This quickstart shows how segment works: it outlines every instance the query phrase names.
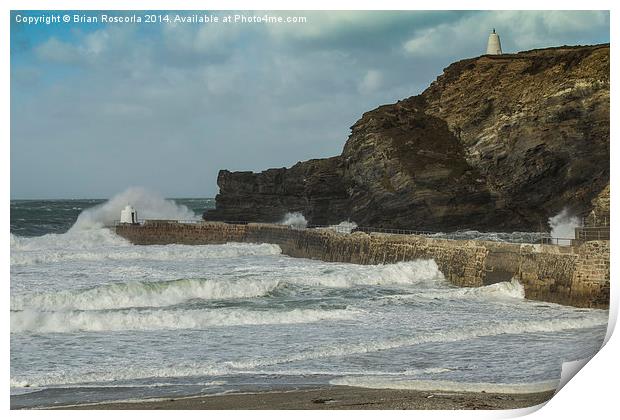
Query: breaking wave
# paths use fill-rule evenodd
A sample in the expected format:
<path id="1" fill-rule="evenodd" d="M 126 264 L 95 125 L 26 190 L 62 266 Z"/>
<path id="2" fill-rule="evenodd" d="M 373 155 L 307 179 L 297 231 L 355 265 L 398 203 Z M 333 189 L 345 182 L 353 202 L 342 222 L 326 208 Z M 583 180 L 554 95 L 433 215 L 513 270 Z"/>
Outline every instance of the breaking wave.
<path id="1" fill-rule="evenodd" d="M 130 246 L 129 242 L 114 233 L 108 229 L 95 229 L 86 231 L 72 231 L 62 234 L 48 234 L 37 237 L 21 237 L 10 233 L 10 243 L 11 253 L 18 251 L 72 251 L 88 249 L 99 249 L 105 247 L 126 246 Z"/>
<path id="2" fill-rule="evenodd" d="M 22 295 L 14 296 L 11 300 L 11 310 L 18 311 L 30 309 L 41 311 L 93 310 L 150 307 L 161 307 L 179 304 L 192 299 L 202 299 L 206 300 L 221 299 L 244 298 L 263 296 L 278 286 L 278 280 L 262 279 L 179 279 L 181 280 L 150 282 L 134 282 L 110 284 L 87 289 L 67 290 L 29 295 Z"/>
<path id="3" fill-rule="evenodd" d="M 283 219 L 280 223 L 291 227 L 297 229 L 303 229 L 307 227 L 308 223 L 306 219 L 301 212 L 294 212 L 292 213 L 286 213 Z"/>
<path id="4" fill-rule="evenodd" d="M 199 220 L 199 216 L 185 206 L 177 204 L 143 188 L 129 188 L 106 202 L 82 211 L 73 225 L 66 233 L 58 234 L 52 233 L 35 237 L 22 237 L 10 233 L 11 265 L 17 266 L 68 261 L 125 260 L 145 257 L 153 260 L 186 259 L 202 257 L 233 257 L 243 255 L 267 255 L 280 252 L 276 245 L 265 245 L 259 250 L 251 245 L 234 245 L 227 247 L 189 246 L 173 245 L 165 247 L 153 247 L 148 250 L 144 247 L 134 247 L 126 240 L 105 227 L 113 224 L 120 216 L 120 210 L 129 203 L 139 210 L 139 218 L 183 220 Z"/>
<path id="5" fill-rule="evenodd" d="M 115 238 L 110 238 L 105 234 L 99 235 L 100 231 L 93 231 L 88 235 L 89 239 L 80 246 L 79 242 L 67 246 L 63 245 L 70 239 L 65 235 L 59 235 L 55 238 L 17 238 L 14 251 L 26 251 L 30 248 L 30 252 L 11 252 L 11 266 L 23 266 L 39 264 L 56 263 L 66 261 L 101 261 L 105 260 L 118 261 L 144 260 L 157 261 L 183 261 L 204 258 L 234 258 L 244 256 L 260 256 L 277 255 L 281 253 L 280 246 L 272 244 L 258 244 L 230 243 L 219 245 L 182 245 L 176 244 L 166 245 L 132 246 L 123 239 L 116 241 L 117 236 L 110 232 Z M 95 242 L 91 242 L 93 236 L 97 238 L 110 239 L 116 246 L 99 247 Z M 56 247 L 39 247 L 42 240 L 49 242 L 56 242 Z"/>
<path id="6" fill-rule="evenodd" d="M 292 324 L 316 322 L 326 320 L 337 320 L 354 318 L 360 311 L 342 309 L 295 309 L 287 311 L 263 311 L 219 308 L 214 310 L 138 310 L 134 309 L 118 311 L 79 311 L 57 312 L 23 311 L 11 313 L 11 332 L 64 333 L 82 331 L 94 332 L 99 331 L 162 330 L 193 329 L 203 329 L 211 327 L 246 325 L 285 324 Z"/>
<path id="7" fill-rule="evenodd" d="M 16 311 L 30 309 L 45 311 L 116 309 L 144 307 L 161 307 L 179 304 L 194 299 L 213 300 L 257 297 L 266 295 L 278 288 L 293 285 L 340 288 L 353 287 L 359 285 L 405 285 L 428 281 L 434 282 L 443 278 L 433 260 L 421 260 L 387 265 L 369 266 L 335 265 L 331 270 L 325 270 L 321 272 L 307 273 L 303 270 L 285 273 L 280 277 L 262 278 L 264 277 L 197 279 L 183 279 L 164 281 L 113 283 L 92 288 L 20 295 L 13 296 L 11 300 L 11 309 Z M 276 249 L 267 248 L 275 253 Z"/>
<path id="8" fill-rule="evenodd" d="M 558 214 L 548 219 L 548 224 L 551 229 L 551 237 L 557 240 L 561 244 L 563 243 L 570 244 L 569 239 L 575 239 L 575 228 L 580 227 L 580 221 L 578 217 L 571 214 L 568 208 L 563 208 Z"/>
<path id="9" fill-rule="evenodd" d="M 350 233 L 355 230 L 358 226 L 355 222 L 351 221 L 343 221 L 338 224 L 322 228 L 318 228 L 318 229 L 325 230 L 329 230 L 334 231 L 340 233 Z"/>
<path id="10" fill-rule="evenodd" d="M 386 300 L 391 303 L 395 301 L 406 301 L 424 299 L 439 299 L 446 300 L 469 299 L 467 298 L 488 300 L 491 299 L 524 299 L 525 296 L 524 287 L 515 279 L 509 282 L 501 282 L 485 286 L 477 287 L 467 287 L 436 289 L 432 291 L 388 296 L 382 298 L 382 300 Z"/>
<path id="11" fill-rule="evenodd" d="M 70 231 L 98 228 L 112 224 L 119 219 L 121 210 L 128 204 L 133 206 L 138 212 L 138 218 L 143 219 L 197 220 L 201 218 L 184 205 L 178 205 L 174 201 L 165 199 L 156 193 L 140 187 L 131 187 L 113 197 L 104 203 L 85 210 L 80 214 Z"/>
<path id="12" fill-rule="evenodd" d="M 401 262 L 393 264 L 360 266 L 352 265 L 336 265 L 323 271 L 317 275 L 300 275 L 292 280 L 293 283 L 306 286 L 346 288 L 361 285 L 413 285 L 427 282 L 433 284 L 444 281 L 444 277 L 434 260 L 417 260 L 408 262 Z"/>

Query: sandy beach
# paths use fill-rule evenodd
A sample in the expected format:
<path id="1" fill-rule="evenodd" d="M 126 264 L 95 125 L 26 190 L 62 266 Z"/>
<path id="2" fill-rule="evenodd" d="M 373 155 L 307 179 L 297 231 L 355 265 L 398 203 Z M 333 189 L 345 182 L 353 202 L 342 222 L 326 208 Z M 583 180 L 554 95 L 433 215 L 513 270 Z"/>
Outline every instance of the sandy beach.
<path id="1" fill-rule="evenodd" d="M 123 410 L 190 410 L 194 409 L 215 410 L 242 409 L 250 410 L 257 409 L 308 409 L 312 410 L 335 409 L 383 409 L 398 410 L 403 409 L 426 410 L 472 410 L 481 409 L 486 410 L 523 408 L 540 404 L 550 399 L 553 395 L 553 391 L 525 394 L 511 394 L 460 392 L 442 392 L 404 390 L 374 389 L 338 386 L 317 389 L 202 396 L 198 396 L 175 399 L 162 399 L 131 402 L 121 402 L 55 407 L 59 409 L 100 409 Z"/>

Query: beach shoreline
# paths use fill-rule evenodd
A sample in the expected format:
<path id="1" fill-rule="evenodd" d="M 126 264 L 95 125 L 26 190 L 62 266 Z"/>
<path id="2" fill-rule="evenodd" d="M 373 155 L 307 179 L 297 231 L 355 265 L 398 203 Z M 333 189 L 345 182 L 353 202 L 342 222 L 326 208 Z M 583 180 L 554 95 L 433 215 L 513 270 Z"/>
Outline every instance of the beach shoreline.
<path id="1" fill-rule="evenodd" d="M 234 393 L 215 395 L 201 395 L 179 398 L 159 398 L 150 400 L 106 402 L 101 403 L 51 407 L 46 408 L 51 409 L 90 410 L 94 409 L 107 410 L 223 410 L 236 409 L 247 410 L 274 409 L 294 410 L 298 409 L 311 410 L 336 409 L 378 409 L 399 410 L 403 409 L 422 410 L 486 410 L 513 409 L 530 407 L 544 403 L 553 397 L 554 390 L 532 393 L 517 393 L 513 394 L 501 393 L 428 391 L 366 388 L 343 386 L 330 386 L 301 390 L 274 391 L 251 393 Z"/>

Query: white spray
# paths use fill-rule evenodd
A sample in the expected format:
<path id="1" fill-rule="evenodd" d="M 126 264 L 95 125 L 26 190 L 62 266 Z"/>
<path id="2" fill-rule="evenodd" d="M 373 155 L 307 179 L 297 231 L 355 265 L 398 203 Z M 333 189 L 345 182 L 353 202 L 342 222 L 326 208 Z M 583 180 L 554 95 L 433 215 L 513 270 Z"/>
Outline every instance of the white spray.
<path id="1" fill-rule="evenodd" d="M 140 219 L 160 219 L 183 220 L 198 220 L 201 218 L 184 205 L 178 205 L 173 201 L 165 199 L 158 194 L 139 187 L 131 187 L 110 199 L 106 202 L 94 207 L 84 210 L 78 217 L 74 225 L 72 227 L 70 231 L 101 228 L 103 226 L 113 224 L 115 220 L 119 219 L 121 210 L 128 204 L 132 205 L 137 211 Z"/>
<path id="2" fill-rule="evenodd" d="M 347 220 L 348 221 L 343 221 L 336 225 L 330 225 L 327 229 L 331 229 L 341 233 L 350 233 L 357 228 L 358 225 L 355 222 Z"/>
<path id="3" fill-rule="evenodd" d="M 551 228 L 551 237 L 555 239 L 575 239 L 575 228 L 580 226 L 579 218 L 570 214 L 567 208 L 563 208 L 561 212 L 554 216 L 549 218 L 548 223 Z"/>
<path id="4" fill-rule="evenodd" d="M 296 229 L 303 229 L 307 227 L 308 223 L 303 214 L 299 212 L 295 212 L 291 213 L 286 213 L 283 219 L 280 223 L 284 225 L 290 226 Z"/>

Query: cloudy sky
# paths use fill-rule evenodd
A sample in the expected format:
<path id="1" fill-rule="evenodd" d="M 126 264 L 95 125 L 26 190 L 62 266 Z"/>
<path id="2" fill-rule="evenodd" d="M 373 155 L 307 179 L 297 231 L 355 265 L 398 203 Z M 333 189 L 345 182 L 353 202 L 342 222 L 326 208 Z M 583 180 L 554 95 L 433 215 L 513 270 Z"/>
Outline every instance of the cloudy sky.
<path id="1" fill-rule="evenodd" d="M 32 11 L 11 13 L 11 198 L 108 198 L 130 186 L 143 186 L 169 197 L 213 197 L 217 192 L 216 177 L 219 169 L 252 170 L 289 166 L 301 160 L 339 155 L 352 125 L 365 111 L 421 92 L 452 62 L 484 53 L 489 29 L 496 27 L 505 53 L 550 46 L 609 43 L 609 12 L 474 12 L 266 12 L 286 17 L 305 16 L 306 24 L 222 23 L 223 16 L 250 12 L 217 12 L 221 22 L 208 24 L 122 24 L 80 23 L 36 25 L 17 22 L 20 18 L 53 13 Z M 107 12 L 83 12 L 90 16 L 119 15 Z M 167 12 L 171 19 L 179 12 Z M 180 12 L 184 17 L 195 12 Z"/>

